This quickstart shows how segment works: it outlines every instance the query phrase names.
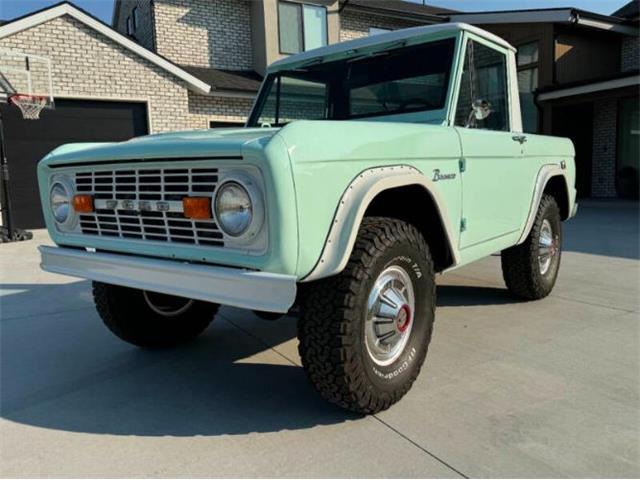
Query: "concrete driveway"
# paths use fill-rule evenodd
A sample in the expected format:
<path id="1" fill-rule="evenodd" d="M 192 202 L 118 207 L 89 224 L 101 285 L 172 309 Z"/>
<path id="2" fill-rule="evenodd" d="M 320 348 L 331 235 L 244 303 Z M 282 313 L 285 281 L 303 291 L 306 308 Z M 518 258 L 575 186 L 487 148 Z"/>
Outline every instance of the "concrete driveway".
<path id="1" fill-rule="evenodd" d="M 126 477 L 154 476 L 169 477 L 235 476 L 341 477 L 523 477 L 640 477 L 640 357 L 638 221 L 637 204 L 618 202 L 582 203 L 579 216 L 565 226 L 565 248 L 559 282 L 552 295 L 541 302 L 523 303 L 511 299 L 503 285 L 497 256 L 440 277 L 436 328 L 426 364 L 411 392 L 397 405 L 377 416 L 360 417 L 342 412 L 320 400 L 307 383 L 296 352 L 295 318 L 266 323 L 247 312 L 226 307 L 202 338 L 183 348 L 162 352 L 141 351 L 117 340 L 102 325 L 91 303 L 90 284 L 39 271 L 36 245 L 49 242 L 45 232 L 39 230 L 31 242 L 1 245 L 0 470 L 1 476 Z"/>

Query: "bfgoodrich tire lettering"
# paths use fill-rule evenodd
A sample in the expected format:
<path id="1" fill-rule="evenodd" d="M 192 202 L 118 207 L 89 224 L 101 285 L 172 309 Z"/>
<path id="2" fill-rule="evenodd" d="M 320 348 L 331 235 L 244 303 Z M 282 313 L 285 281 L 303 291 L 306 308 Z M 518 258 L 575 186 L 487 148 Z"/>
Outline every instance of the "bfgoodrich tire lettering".
<path id="1" fill-rule="evenodd" d="M 386 409 L 405 395 L 418 375 L 426 355 L 432 332 L 435 303 L 435 287 L 433 265 L 427 244 L 421 234 L 412 225 L 393 219 L 376 217 L 363 220 L 352 254 L 346 268 L 337 276 L 302 285 L 300 291 L 299 350 L 304 368 L 312 384 L 324 398 L 344 408 L 360 413 L 373 413 Z M 376 281 L 385 270 L 396 266 L 410 276 L 415 295 L 415 310 L 412 317 L 413 323 L 409 338 L 401 353 L 388 365 L 381 365 L 368 352 L 365 338 L 368 298 Z"/>
<path id="2" fill-rule="evenodd" d="M 541 200 L 534 223 L 526 240 L 521 244 L 504 250 L 501 255 L 502 270 L 505 283 L 510 292 L 516 296 L 528 300 L 534 300 L 546 297 L 554 287 L 560 266 L 562 238 L 562 226 L 559 208 L 554 198 L 550 195 L 544 194 Z M 550 257 L 548 262 L 542 262 L 541 257 L 541 249 L 546 242 L 545 238 L 550 238 L 551 242 L 549 246 Z"/>
<path id="3" fill-rule="evenodd" d="M 218 310 L 219 305 L 205 302 L 185 300 L 184 307 L 177 307 L 169 310 L 163 314 L 161 308 L 149 306 L 148 299 L 153 297 L 140 290 L 94 282 L 93 287 L 94 300 L 98 313 L 109 330 L 121 339 L 137 346 L 148 348 L 158 348 L 175 346 L 192 339 L 204 331 L 210 323 Z"/>

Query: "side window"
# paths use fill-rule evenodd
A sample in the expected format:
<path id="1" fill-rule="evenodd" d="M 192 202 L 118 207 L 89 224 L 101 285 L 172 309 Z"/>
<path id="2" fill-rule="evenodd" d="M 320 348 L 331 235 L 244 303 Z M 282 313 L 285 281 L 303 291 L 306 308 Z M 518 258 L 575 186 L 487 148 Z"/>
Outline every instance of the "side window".
<path id="1" fill-rule="evenodd" d="M 498 51 L 479 43 L 470 40 L 467 45 L 459 96 L 455 118 L 455 126 L 503 131 L 509 131 L 508 97 L 506 56 Z"/>

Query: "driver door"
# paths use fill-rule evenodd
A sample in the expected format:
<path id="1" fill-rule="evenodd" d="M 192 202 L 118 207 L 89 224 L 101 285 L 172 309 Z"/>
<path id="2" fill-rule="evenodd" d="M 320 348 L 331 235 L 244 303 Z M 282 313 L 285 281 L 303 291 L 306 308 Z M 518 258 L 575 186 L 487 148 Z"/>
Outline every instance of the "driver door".
<path id="1" fill-rule="evenodd" d="M 455 124 L 461 143 L 463 158 L 462 186 L 463 192 L 462 209 L 463 223 L 461 227 L 460 249 L 470 248 L 515 232 L 520 228 L 521 214 L 522 183 L 519 178 L 525 176 L 525 170 L 521 168 L 523 156 L 523 135 L 511 133 L 510 105 L 507 60 L 506 53 L 480 41 L 469 39 L 466 46 L 465 59 L 456 111 Z M 476 108 L 482 104 L 485 108 Z"/>

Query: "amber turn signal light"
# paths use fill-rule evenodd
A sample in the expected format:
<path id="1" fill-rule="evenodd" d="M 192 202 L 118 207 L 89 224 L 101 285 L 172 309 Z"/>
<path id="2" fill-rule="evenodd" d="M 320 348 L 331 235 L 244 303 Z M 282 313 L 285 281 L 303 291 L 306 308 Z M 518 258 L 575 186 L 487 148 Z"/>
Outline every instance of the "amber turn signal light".
<path id="1" fill-rule="evenodd" d="M 76 212 L 81 213 L 90 213 L 94 211 L 93 196 L 84 194 L 82 195 L 75 195 L 73 198 L 73 207 Z"/>
<path id="2" fill-rule="evenodd" d="M 206 197 L 183 197 L 183 213 L 185 217 L 195 219 L 212 219 L 211 206 L 211 199 Z"/>

